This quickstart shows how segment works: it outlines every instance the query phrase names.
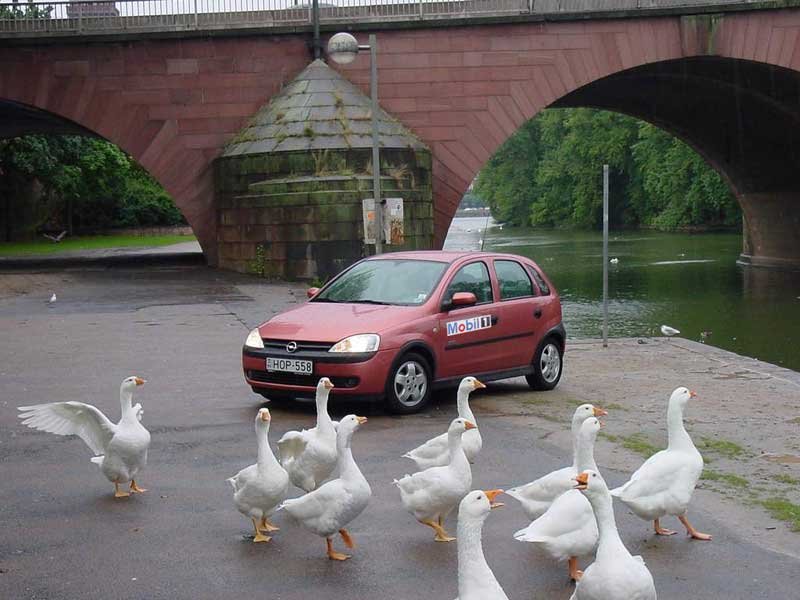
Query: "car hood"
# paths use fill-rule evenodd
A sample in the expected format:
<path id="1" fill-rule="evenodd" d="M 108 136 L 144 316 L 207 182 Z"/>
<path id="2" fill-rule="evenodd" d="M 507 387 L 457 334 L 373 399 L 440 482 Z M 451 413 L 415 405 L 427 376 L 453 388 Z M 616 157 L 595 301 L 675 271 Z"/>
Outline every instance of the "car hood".
<path id="1" fill-rule="evenodd" d="M 367 333 L 379 333 L 395 325 L 406 322 L 415 315 L 419 307 L 317 302 L 307 302 L 275 316 L 259 327 L 260 335 L 266 339 L 305 341 L 336 342 L 351 335 Z"/>

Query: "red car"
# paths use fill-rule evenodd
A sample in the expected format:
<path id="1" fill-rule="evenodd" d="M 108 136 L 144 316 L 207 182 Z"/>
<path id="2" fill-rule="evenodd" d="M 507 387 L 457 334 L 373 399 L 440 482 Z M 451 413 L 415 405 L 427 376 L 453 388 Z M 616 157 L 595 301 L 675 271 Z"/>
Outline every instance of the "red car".
<path id="1" fill-rule="evenodd" d="M 565 337 L 559 295 L 540 268 L 529 259 L 515 255 L 481 252 L 416 251 L 385 254 L 356 262 L 321 288 L 308 289 L 309 301 L 275 316 L 249 333 L 243 349 L 243 367 L 246 380 L 254 391 L 268 398 L 313 396 L 318 379 L 326 375 L 334 384 L 333 397 L 382 399 L 393 413 L 416 413 L 428 403 L 433 388 L 457 386 L 462 377 L 472 375 L 484 381 L 524 375 L 532 389 L 549 390 L 558 384 L 563 368 Z"/>

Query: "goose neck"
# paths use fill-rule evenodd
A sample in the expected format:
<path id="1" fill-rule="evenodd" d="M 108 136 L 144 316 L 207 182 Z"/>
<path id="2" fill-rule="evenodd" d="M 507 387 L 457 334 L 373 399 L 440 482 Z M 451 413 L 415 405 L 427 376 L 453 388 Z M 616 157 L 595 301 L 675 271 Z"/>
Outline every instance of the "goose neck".
<path id="1" fill-rule="evenodd" d="M 607 559 L 618 555 L 622 553 L 630 555 L 620 538 L 615 519 L 611 494 L 607 491 L 603 494 L 596 494 L 586 495 L 589 500 L 594 512 L 598 527 L 599 535 L 599 541 L 596 560 Z"/>
<path id="2" fill-rule="evenodd" d="M 355 478 L 364 478 L 353 457 L 351 446 L 353 431 L 344 431 L 340 428 L 337 438 L 337 464 L 341 479 L 352 480 Z"/>
<path id="3" fill-rule="evenodd" d="M 326 433 L 330 433 L 334 431 L 333 423 L 327 410 L 328 398 L 329 393 L 326 389 L 323 393 L 317 395 L 316 401 L 317 417 L 317 429 L 321 432 Z"/>
<path id="4" fill-rule="evenodd" d="M 577 443 L 577 447 L 575 457 L 575 465 L 578 473 L 588 470 L 598 471 L 598 469 L 594 457 L 594 437 L 586 436 L 579 436 Z"/>
<path id="5" fill-rule="evenodd" d="M 694 444 L 685 428 L 683 418 L 683 407 L 676 402 L 670 402 L 667 413 L 668 445 L 669 449 L 685 449 L 694 448 Z"/>
<path id="6" fill-rule="evenodd" d="M 448 432 L 448 447 L 450 455 L 450 465 L 462 468 L 464 467 L 469 468 L 469 463 L 462 445 L 462 432 Z"/>
<path id="7" fill-rule="evenodd" d="M 459 389 L 457 396 L 457 408 L 459 417 L 466 419 L 477 425 L 474 415 L 469 405 L 469 393 Z"/>
<path id="8" fill-rule="evenodd" d="M 459 518 L 457 529 L 458 563 L 458 581 L 459 597 L 464 598 L 474 596 L 476 590 L 485 589 L 497 581 L 486 561 L 482 547 L 482 528 L 483 522 L 472 518 Z"/>
<path id="9" fill-rule="evenodd" d="M 258 454 L 257 463 L 260 468 L 265 468 L 272 467 L 278 464 L 278 462 L 269 444 L 268 435 L 268 427 L 259 427 L 257 424 L 256 429 L 256 433 L 258 448 Z"/>
<path id="10" fill-rule="evenodd" d="M 123 420 L 132 418 L 136 421 L 136 416 L 134 413 L 132 405 L 132 398 L 133 394 L 132 391 L 128 390 L 121 386 L 120 391 L 121 416 Z"/>

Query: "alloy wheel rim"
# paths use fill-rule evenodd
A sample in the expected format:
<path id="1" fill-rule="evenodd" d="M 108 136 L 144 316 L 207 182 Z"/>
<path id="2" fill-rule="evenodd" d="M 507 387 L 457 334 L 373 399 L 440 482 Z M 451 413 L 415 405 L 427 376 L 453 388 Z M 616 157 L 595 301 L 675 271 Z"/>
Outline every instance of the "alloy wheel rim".
<path id="1" fill-rule="evenodd" d="M 407 361 L 397 369 L 394 380 L 394 385 L 395 395 L 399 402 L 404 405 L 410 407 L 416 406 L 424 399 L 427 389 L 428 383 L 424 368 L 418 363 L 414 361 Z"/>
<path id="2" fill-rule="evenodd" d="M 544 380 L 548 383 L 552 383 L 557 379 L 560 372 L 561 366 L 560 352 L 556 345 L 552 343 L 548 343 L 542 351 L 540 361 L 540 371 Z"/>

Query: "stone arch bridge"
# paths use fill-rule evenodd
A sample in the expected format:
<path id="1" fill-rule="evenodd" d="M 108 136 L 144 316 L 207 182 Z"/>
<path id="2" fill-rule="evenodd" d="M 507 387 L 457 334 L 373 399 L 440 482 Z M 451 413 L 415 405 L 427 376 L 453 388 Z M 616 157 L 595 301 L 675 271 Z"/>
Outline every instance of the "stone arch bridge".
<path id="1" fill-rule="evenodd" d="M 435 242 L 441 245 L 463 192 L 500 144 L 545 107 L 589 106 L 622 112 L 654 123 L 691 144 L 723 175 L 741 204 L 745 216 L 742 260 L 756 265 L 800 267 L 800 1 L 641 9 L 614 8 L 616 0 L 599 4 L 612 8 L 541 13 L 524 6 L 513 14 L 461 13 L 428 20 L 416 16 L 323 22 L 323 42 L 333 31 L 347 27 L 360 38 L 371 30 L 379 33 L 379 93 L 382 106 L 426 142 L 433 152 Z M 76 132 L 102 136 L 120 146 L 151 172 L 169 191 L 195 231 L 211 265 L 216 261 L 216 222 L 212 165 L 224 145 L 265 103 L 310 62 L 311 29 L 308 25 L 212 28 L 156 30 L 133 34 L 126 30 L 54 32 L 21 32 L 0 19 L 0 138 L 33 132 Z M 369 65 L 366 56 L 338 70 L 368 94 Z"/>

